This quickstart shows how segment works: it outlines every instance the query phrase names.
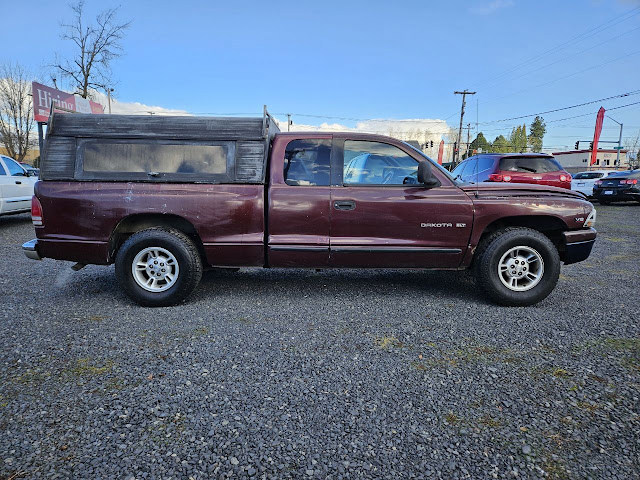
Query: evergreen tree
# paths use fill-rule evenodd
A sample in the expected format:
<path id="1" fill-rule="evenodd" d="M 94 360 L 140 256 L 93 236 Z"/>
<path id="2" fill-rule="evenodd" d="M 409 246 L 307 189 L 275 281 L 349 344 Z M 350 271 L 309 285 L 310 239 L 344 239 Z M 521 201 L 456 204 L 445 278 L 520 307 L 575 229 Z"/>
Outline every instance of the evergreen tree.
<path id="1" fill-rule="evenodd" d="M 511 152 L 524 153 L 527 149 L 527 142 L 526 125 L 522 124 L 524 125 L 513 128 L 509 140 L 509 149 Z"/>
<path id="2" fill-rule="evenodd" d="M 543 118 L 539 116 L 536 116 L 530 127 L 529 140 L 528 139 L 529 144 L 534 152 L 539 152 L 542 150 L 543 142 L 543 138 L 546 132 L 546 125 Z"/>
<path id="3" fill-rule="evenodd" d="M 510 150 L 507 139 L 502 135 L 498 135 L 494 141 L 491 145 L 491 152 L 498 153 L 505 153 L 509 151 Z"/>
<path id="4" fill-rule="evenodd" d="M 476 138 L 471 142 L 470 147 L 471 153 L 475 150 L 481 150 L 484 154 L 490 151 L 491 144 L 487 140 L 484 136 L 482 132 L 479 132 Z"/>

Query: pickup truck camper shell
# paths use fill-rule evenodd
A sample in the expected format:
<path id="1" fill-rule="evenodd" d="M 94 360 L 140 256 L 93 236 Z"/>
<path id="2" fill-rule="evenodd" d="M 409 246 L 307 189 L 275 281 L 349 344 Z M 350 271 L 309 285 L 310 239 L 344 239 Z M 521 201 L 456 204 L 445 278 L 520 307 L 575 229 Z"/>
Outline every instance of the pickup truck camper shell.
<path id="1" fill-rule="evenodd" d="M 265 110 L 263 117 L 213 117 L 141 115 L 80 114 L 54 113 L 50 117 L 44 151 L 40 178 L 44 180 L 115 181 L 178 181 L 182 183 L 265 183 L 265 169 L 269 143 L 280 129 L 274 119 Z M 214 142 L 233 143 L 235 154 L 229 158 L 228 170 L 224 175 L 200 176 L 175 178 L 170 175 L 151 176 L 146 172 L 108 172 L 88 174 L 82 170 L 85 148 L 96 142 L 119 142 L 132 140 L 143 144 L 148 141 L 194 145 Z"/>

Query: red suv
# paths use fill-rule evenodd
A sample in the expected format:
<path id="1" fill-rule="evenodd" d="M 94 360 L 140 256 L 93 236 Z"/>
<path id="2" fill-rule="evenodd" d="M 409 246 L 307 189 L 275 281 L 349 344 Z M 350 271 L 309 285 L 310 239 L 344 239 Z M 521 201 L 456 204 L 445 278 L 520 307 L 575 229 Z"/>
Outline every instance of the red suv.
<path id="1" fill-rule="evenodd" d="M 532 153 L 492 153 L 488 154 L 481 154 L 470 157 L 462 162 L 453 170 L 452 175 L 457 179 L 470 183 L 487 182 L 500 182 L 525 183 L 547 185 L 571 189 L 571 175 L 561 167 L 559 163 L 551 155 Z"/>

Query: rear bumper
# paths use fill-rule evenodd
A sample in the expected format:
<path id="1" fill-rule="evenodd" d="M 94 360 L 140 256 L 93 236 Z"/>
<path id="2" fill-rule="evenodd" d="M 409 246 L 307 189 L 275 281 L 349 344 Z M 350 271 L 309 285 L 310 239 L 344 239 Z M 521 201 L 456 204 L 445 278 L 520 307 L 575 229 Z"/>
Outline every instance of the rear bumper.
<path id="1" fill-rule="evenodd" d="M 565 245 L 565 249 L 562 256 L 562 259 L 565 264 L 570 264 L 582 261 L 589 257 L 597 235 L 596 229 L 592 228 L 578 230 L 563 232 L 563 236 Z"/>
<path id="2" fill-rule="evenodd" d="M 597 200 L 602 201 L 608 201 L 612 202 L 617 201 L 625 201 L 640 200 L 640 189 L 627 187 L 628 188 L 615 188 L 617 187 L 610 188 L 604 187 L 606 188 L 594 189 L 593 195 Z M 611 194 L 605 194 L 606 191 L 611 191 Z"/>
<path id="3" fill-rule="evenodd" d="M 27 258 L 34 260 L 42 260 L 42 258 L 39 254 L 37 249 L 38 247 L 38 239 L 33 239 L 23 244 L 22 247 L 24 253 Z"/>

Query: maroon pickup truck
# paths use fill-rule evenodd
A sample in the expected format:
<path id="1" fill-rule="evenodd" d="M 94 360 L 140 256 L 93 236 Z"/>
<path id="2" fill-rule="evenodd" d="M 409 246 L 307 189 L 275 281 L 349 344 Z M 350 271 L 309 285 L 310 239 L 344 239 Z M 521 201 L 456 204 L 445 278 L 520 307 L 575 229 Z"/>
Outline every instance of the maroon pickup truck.
<path id="1" fill-rule="evenodd" d="M 222 118 L 57 114 L 51 117 L 32 208 L 32 216 L 37 238 L 22 245 L 26 255 L 33 259 L 49 258 L 77 262 L 76 269 L 88 264 L 115 265 L 116 276 L 127 294 L 142 306 L 168 306 L 182 301 L 196 288 L 205 267 L 233 267 L 473 269 L 479 286 L 497 303 L 516 306 L 530 305 L 544 299 L 557 283 L 561 263 L 570 264 L 588 258 L 595 240 L 595 209 L 582 195 L 565 189 L 521 184 L 461 183 L 417 149 L 401 141 L 383 136 L 354 133 L 280 133 L 274 120 L 266 112 L 262 118 Z"/>

